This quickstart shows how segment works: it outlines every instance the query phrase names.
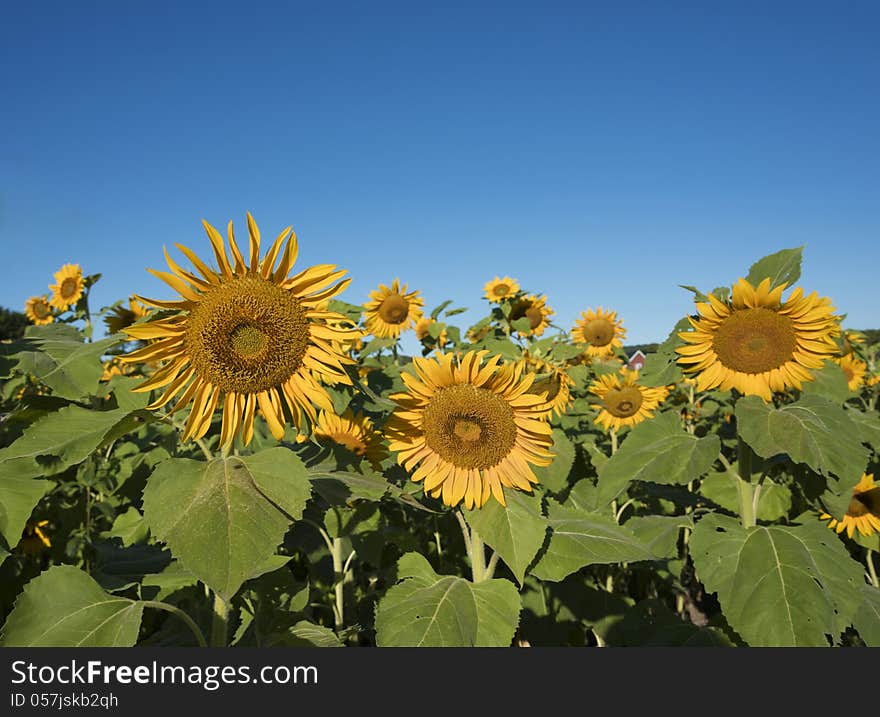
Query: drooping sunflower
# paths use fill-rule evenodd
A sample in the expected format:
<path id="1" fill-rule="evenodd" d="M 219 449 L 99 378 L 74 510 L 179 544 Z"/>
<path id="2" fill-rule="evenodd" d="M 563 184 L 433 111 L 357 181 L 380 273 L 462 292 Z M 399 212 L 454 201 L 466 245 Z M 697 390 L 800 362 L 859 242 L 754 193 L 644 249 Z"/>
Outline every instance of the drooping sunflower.
<path id="1" fill-rule="evenodd" d="M 437 323 L 435 319 L 428 317 L 423 317 L 415 324 L 415 333 L 418 340 L 421 341 L 431 337 L 430 331 L 430 327 Z M 444 327 L 440 332 L 435 340 L 438 347 L 443 348 L 448 341 L 448 332 Z"/>
<path id="2" fill-rule="evenodd" d="M 52 323 L 54 319 L 51 306 L 47 295 L 30 297 L 25 303 L 24 312 L 28 319 L 32 321 L 35 325 L 46 325 Z"/>
<path id="3" fill-rule="evenodd" d="M 880 486 L 876 485 L 873 475 L 865 473 L 858 484 L 854 487 L 852 497 L 846 512 L 840 521 L 823 512 L 819 518 L 823 520 L 829 520 L 828 527 L 835 530 L 839 534 L 846 530 L 848 536 L 852 538 L 856 529 L 864 536 L 868 536 L 874 533 L 880 532 Z"/>
<path id="4" fill-rule="evenodd" d="M 317 419 L 317 407 L 332 412 L 332 401 L 314 375 L 350 384 L 344 366 L 355 362 L 336 348 L 358 333 L 341 314 L 318 308 L 322 302 L 342 292 L 350 282 L 334 265 L 318 265 L 289 276 L 298 253 L 296 236 L 289 226 L 278 235 L 261 262 L 259 229 L 248 212 L 250 263 L 243 258 L 229 222 L 228 241 L 234 262 L 229 260 L 223 238 L 213 226 L 203 221 L 220 270 L 209 268 L 195 253 L 180 244 L 176 245 L 189 259 L 201 277 L 182 269 L 164 252 L 172 273 L 148 270 L 182 295 L 179 301 L 159 301 L 137 297 L 149 306 L 178 311 L 176 315 L 124 328 L 127 336 L 152 342 L 124 357 L 127 362 L 163 361 L 161 366 L 136 391 L 147 391 L 167 387 L 150 408 L 160 408 L 178 396 L 173 412 L 192 404 L 183 435 L 183 440 L 205 436 L 216 408 L 222 406 L 221 446 L 229 445 L 240 429 L 245 446 L 252 438 L 255 411 L 259 408 L 275 438 L 281 440 L 288 420 L 302 432 Z"/>
<path id="5" fill-rule="evenodd" d="M 61 310 L 65 310 L 79 301 L 83 294 L 84 284 L 81 267 L 77 264 L 65 264 L 54 275 L 56 283 L 48 287 L 53 293 L 50 303 L 54 307 Z"/>
<path id="6" fill-rule="evenodd" d="M 861 332 L 850 330 L 843 330 L 841 335 L 842 353 L 847 354 L 853 353 L 856 351 L 856 347 L 864 345 L 866 341 L 866 336 Z"/>
<path id="7" fill-rule="evenodd" d="M 109 314 L 103 319 L 108 329 L 111 334 L 119 333 L 124 329 L 144 317 L 149 313 L 149 309 L 139 301 L 133 295 L 129 300 L 129 304 L 128 308 L 121 305 L 113 308 Z"/>
<path id="8" fill-rule="evenodd" d="M 383 442 L 382 436 L 375 429 L 372 420 L 366 415 L 355 413 L 347 409 L 341 416 L 322 411 L 314 428 L 313 435 L 318 442 L 332 441 L 346 448 L 357 456 L 366 458 L 374 469 L 380 470 L 382 461 L 389 456 L 389 452 Z"/>
<path id="9" fill-rule="evenodd" d="M 510 298 L 519 292 L 520 286 L 516 280 L 506 276 L 502 278 L 496 277 L 484 285 L 484 294 L 486 299 L 493 303 L 500 303 L 502 300 Z"/>
<path id="10" fill-rule="evenodd" d="M 581 313 L 581 318 L 577 321 L 572 329 L 572 338 L 576 344 L 586 344 L 585 352 L 588 357 L 607 357 L 613 355 L 616 348 L 622 348 L 621 339 L 626 337 L 626 331 L 623 326 L 615 311 L 605 311 L 601 306 L 594 311 L 590 309 Z"/>
<path id="11" fill-rule="evenodd" d="M 391 450 L 398 452 L 397 461 L 408 470 L 414 470 L 412 481 L 424 481 L 424 491 L 452 507 L 463 501 L 467 508 L 482 507 L 491 495 L 505 505 L 502 485 L 531 492 L 531 484 L 539 482 L 530 465 L 546 466 L 552 462 L 550 425 L 546 420 L 546 397 L 528 393 L 534 379 L 534 374 L 524 373 L 520 363 L 501 364 L 501 357 L 486 358 L 487 351 L 468 351 L 457 360 L 452 354 L 441 354 L 434 358 L 412 360 L 416 375 L 401 374 L 409 391 L 391 395 L 398 405 L 387 426 Z"/>
<path id="12" fill-rule="evenodd" d="M 541 336 L 549 325 L 549 317 L 555 313 L 553 309 L 546 305 L 546 296 L 528 295 L 514 302 L 508 319 L 513 322 L 526 317 L 530 325 L 528 329 L 520 334 L 524 336 Z"/>
<path id="13" fill-rule="evenodd" d="M 531 355 L 526 351 L 523 355 L 522 361 L 524 370 L 534 373 L 536 377 L 528 392 L 537 395 L 546 395 L 546 402 L 544 408 L 548 418 L 565 413 L 572 400 L 571 389 L 575 384 L 565 369 Z"/>
<path id="14" fill-rule="evenodd" d="M 51 547 L 52 543 L 45 530 L 49 524 L 49 520 L 45 520 L 37 521 L 27 521 L 20 540 L 17 547 L 23 554 L 35 555 Z"/>
<path id="15" fill-rule="evenodd" d="M 599 412 L 594 421 L 608 430 L 618 430 L 625 426 L 631 427 L 653 416 L 653 412 L 667 396 L 668 391 L 666 387 L 646 387 L 638 383 L 638 373 L 625 368 L 618 373 L 601 375 L 591 383 L 589 391 L 601 399 Z"/>
<path id="16" fill-rule="evenodd" d="M 773 391 L 783 391 L 789 387 L 800 388 L 803 382 L 813 380 L 812 369 L 821 368 L 825 359 L 837 354 L 837 346 L 833 338 L 839 334 L 838 320 L 828 298 L 819 298 L 815 292 L 806 297 L 800 288 L 795 289 L 785 301 L 781 299 L 785 284 L 772 289 L 768 278 L 755 287 L 742 277 L 733 287 L 731 300 L 723 301 L 710 294 L 709 301 L 696 303 L 699 317 L 689 319 L 694 330 L 678 333 L 687 345 L 676 348 L 683 371 L 696 374 L 700 391 L 718 387 L 722 390 L 736 389 L 746 395 L 759 395 L 769 402 Z"/>
<path id="17" fill-rule="evenodd" d="M 408 285 L 401 286 L 399 280 L 395 278 L 390 287 L 380 284 L 378 290 L 371 291 L 369 295 L 372 300 L 365 304 L 365 324 L 367 332 L 379 338 L 398 338 L 402 332 L 407 330 L 422 317 L 422 307 L 424 302 L 417 291 L 407 292 Z"/>
<path id="18" fill-rule="evenodd" d="M 835 360 L 841 367 L 845 373 L 850 391 L 857 391 L 864 381 L 864 378 L 867 371 L 867 364 L 850 353 Z"/>

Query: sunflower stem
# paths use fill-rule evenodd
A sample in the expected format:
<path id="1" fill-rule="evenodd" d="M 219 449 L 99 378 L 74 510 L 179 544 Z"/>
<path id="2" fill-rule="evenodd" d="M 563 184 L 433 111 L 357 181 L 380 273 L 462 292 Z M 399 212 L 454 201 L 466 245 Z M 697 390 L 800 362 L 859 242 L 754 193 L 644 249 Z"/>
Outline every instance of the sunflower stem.
<path id="1" fill-rule="evenodd" d="M 866 562 L 873 587 L 880 589 L 880 583 L 873 560 L 873 549 L 867 547 L 866 552 Z"/>
<path id="2" fill-rule="evenodd" d="M 486 569 L 485 574 L 485 579 L 489 580 L 493 578 L 500 557 L 497 552 L 493 551 Z"/>
<path id="3" fill-rule="evenodd" d="M 755 515 L 755 504 L 753 488 L 750 480 L 752 472 L 752 450 L 739 436 L 738 441 L 737 464 L 737 486 L 740 504 L 740 514 L 743 527 L 748 529 L 756 526 Z"/>
<path id="4" fill-rule="evenodd" d="M 485 547 L 482 539 L 476 531 L 472 529 L 470 538 L 471 546 L 471 552 L 472 578 L 474 583 L 482 582 L 487 579 L 487 570 L 485 558 Z"/>
<path id="5" fill-rule="evenodd" d="M 216 592 L 214 593 L 211 635 L 211 647 L 225 647 L 227 644 L 227 638 L 228 616 L 229 604 Z"/>
<path id="6" fill-rule="evenodd" d="M 612 429 L 609 433 L 611 442 L 611 456 L 614 456 L 617 451 L 618 447 L 618 440 L 617 433 L 616 429 Z"/>
<path id="7" fill-rule="evenodd" d="M 148 601 L 141 601 L 144 607 L 152 608 L 162 610 L 170 613 L 186 624 L 197 640 L 199 647 L 208 647 L 207 643 L 201 630 L 192 618 L 182 610 L 172 605 L 163 602 L 147 600 Z"/>
<path id="8" fill-rule="evenodd" d="M 343 562 L 343 543 L 341 538 L 334 538 L 332 542 L 332 557 L 334 573 L 334 589 L 335 599 L 334 610 L 335 628 L 338 633 L 344 627 L 344 577 L 346 568 Z"/>

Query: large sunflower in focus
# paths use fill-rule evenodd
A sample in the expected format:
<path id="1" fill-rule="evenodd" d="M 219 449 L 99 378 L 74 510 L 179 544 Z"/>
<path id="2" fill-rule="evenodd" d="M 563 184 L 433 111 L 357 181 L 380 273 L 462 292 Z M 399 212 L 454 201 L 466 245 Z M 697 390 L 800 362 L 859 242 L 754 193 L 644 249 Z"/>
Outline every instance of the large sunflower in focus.
<path id="1" fill-rule="evenodd" d="M 566 410 L 572 401 L 571 389 L 574 385 L 574 381 L 564 369 L 531 355 L 526 350 L 521 360 L 525 371 L 537 374 L 534 381 L 528 392 L 535 395 L 544 395 L 546 399 L 545 410 L 548 417 L 564 414 Z"/>
<path id="2" fill-rule="evenodd" d="M 851 353 L 843 356 L 835 360 L 845 372 L 849 391 L 857 391 L 864 381 L 864 378 L 867 371 L 867 364 Z"/>
<path id="3" fill-rule="evenodd" d="M 495 279 L 491 280 L 484 285 L 484 295 L 487 300 L 493 303 L 499 303 L 505 299 L 509 299 L 519 292 L 520 287 L 517 281 L 507 276 L 500 278 L 496 276 Z"/>
<path id="4" fill-rule="evenodd" d="M 223 238 L 213 226 L 203 221 L 220 270 L 209 268 L 195 253 L 181 245 L 175 245 L 189 258 L 200 277 L 181 268 L 164 252 L 172 273 L 148 270 L 180 293 L 180 301 L 141 300 L 148 305 L 179 312 L 173 315 L 125 328 L 127 336 L 152 342 L 124 357 L 127 362 L 162 361 L 161 367 L 136 391 L 165 390 L 149 407 L 158 409 L 177 397 L 173 412 L 192 404 L 183 435 L 184 440 L 201 438 L 207 431 L 216 408 L 222 406 L 221 446 L 229 445 L 240 430 L 245 444 L 251 442 L 255 411 L 260 410 L 276 440 L 283 437 L 287 419 L 301 430 L 317 418 L 316 406 L 332 412 L 332 401 L 315 376 L 331 381 L 351 383 L 343 365 L 354 362 L 337 348 L 348 343 L 356 332 L 342 315 L 322 308 L 322 302 L 341 293 L 350 282 L 334 265 L 317 265 L 289 277 L 297 256 L 297 240 L 290 227 L 281 232 L 260 261 L 260 230 L 248 213 L 249 263 L 244 259 L 234 237 L 231 221 L 227 230 L 232 262 L 227 255 Z"/>
<path id="5" fill-rule="evenodd" d="M 530 465 L 546 466 L 552 462 L 550 425 L 544 420 L 546 397 L 528 393 L 534 378 L 533 374 L 524 374 L 521 363 L 502 365 L 500 357 L 486 359 L 487 351 L 469 351 L 457 361 L 450 353 L 427 359 L 413 358 L 416 375 L 401 374 L 409 391 L 390 397 L 399 404 L 386 427 L 391 450 L 398 452 L 398 462 L 408 470 L 414 470 L 412 481 L 424 481 L 424 491 L 452 507 L 463 501 L 467 508 L 482 507 L 491 495 L 505 505 L 502 485 L 531 492 L 531 484 L 538 482 Z"/>
<path id="6" fill-rule="evenodd" d="M 815 292 L 805 297 L 799 287 L 783 302 L 781 297 L 786 284 L 772 289 L 768 278 L 754 288 L 746 279 L 740 279 L 733 287 L 731 300 L 723 301 L 710 294 L 707 302 L 697 302 L 698 318 L 689 318 L 694 330 L 680 333 L 679 337 L 688 344 L 676 349 L 684 371 L 697 374 L 699 391 L 718 387 L 722 390 L 736 389 L 746 395 L 758 395 L 769 401 L 774 391 L 784 391 L 787 387 L 801 388 L 802 382 L 814 380 L 811 369 L 821 368 L 825 359 L 833 356 L 838 350 L 833 337 L 839 334 L 839 325 L 829 298 L 819 298 Z"/>
<path id="7" fill-rule="evenodd" d="M 637 380 L 638 373 L 623 368 L 619 373 L 600 375 L 590 386 L 589 391 L 601 399 L 599 412 L 594 421 L 608 430 L 618 430 L 624 427 L 631 427 L 653 416 L 654 412 L 667 395 L 668 391 L 666 387 L 648 387 L 640 385 Z"/>
<path id="8" fill-rule="evenodd" d="M 835 530 L 838 534 L 846 530 L 848 536 L 852 538 L 856 529 L 864 536 L 868 536 L 874 533 L 880 533 L 880 486 L 876 485 L 872 474 L 863 474 L 859 483 L 854 487 L 852 497 L 846 512 L 840 521 L 833 518 L 830 514 L 823 513 L 819 516 L 823 520 L 829 520 L 828 527 Z"/>
<path id="9" fill-rule="evenodd" d="M 528 295 L 517 300 L 513 303 L 509 317 L 511 323 L 523 318 L 527 318 L 529 322 L 529 328 L 520 334 L 524 336 L 541 336 L 549 325 L 549 317 L 554 314 L 553 309 L 546 305 L 546 296 Z"/>
<path id="10" fill-rule="evenodd" d="M 29 298 L 25 303 L 24 312 L 27 318 L 31 320 L 36 325 L 46 325 L 52 323 L 54 319 L 51 306 L 47 296 L 34 296 Z"/>
<path id="11" fill-rule="evenodd" d="M 365 311 L 365 324 L 367 332 L 377 337 L 384 338 L 398 338 L 403 331 L 407 330 L 422 318 L 422 307 L 424 302 L 417 291 L 407 292 L 408 285 L 401 286 L 398 279 L 394 279 L 390 287 L 380 284 L 378 290 L 372 291 L 369 295 L 372 300 L 364 305 Z"/>
<path id="12" fill-rule="evenodd" d="M 585 354 L 589 357 L 607 357 L 613 355 L 615 348 L 622 348 L 622 343 L 620 339 L 625 338 L 626 332 L 615 311 L 605 312 L 601 306 L 594 311 L 590 309 L 581 313 L 581 317 L 575 324 L 572 330 L 573 341 L 578 344 L 586 344 Z"/>
<path id="13" fill-rule="evenodd" d="M 320 443 L 331 441 L 346 448 L 357 456 L 367 459 L 375 470 L 380 470 L 382 461 L 390 454 L 383 443 L 382 437 L 375 429 L 371 419 L 363 414 L 354 414 L 351 410 L 347 410 L 340 416 L 322 410 L 313 432 L 314 438 Z"/>
<path id="14" fill-rule="evenodd" d="M 57 283 L 48 287 L 53 293 L 50 303 L 54 307 L 64 311 L 77 303 L 82 296 L 84 287 L 84 282 L 80 266 L 75 264 L 64 264 L 54 276 Z"/>
<path id="15" fill-rule="evenodd" d="M 111 334 L 122 332 L 125 328 L 133 324 L 146 316 L 150 310 L 134 297 L 130 297 L 128 309 L 121 305 L 113 308 L 104 319 L 105 324 Z"/>

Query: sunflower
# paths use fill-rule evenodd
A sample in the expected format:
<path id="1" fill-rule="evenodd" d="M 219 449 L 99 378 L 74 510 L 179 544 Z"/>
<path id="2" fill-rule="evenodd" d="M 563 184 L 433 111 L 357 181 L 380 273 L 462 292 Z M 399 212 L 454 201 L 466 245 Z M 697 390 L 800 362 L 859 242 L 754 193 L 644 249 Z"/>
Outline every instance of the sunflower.
<path id="1" fill-rule="evenodd" d="M 25 303 L 24 311 L 26 316 L 36 325 L 45 325 L 53 322 L 54 318 L 52 312 L 52 308 L 47 295 L 30 297 Z"/>
<path id="2" fill-rule="evenodd" d="M 857 391 L 864 381 L 864 378 L 867 371 L 867 364 L 850 353 L 835 360 L 842 368 L 846 376 L 848 383 L 848 389 L 851 391 Z"/>
<path id="3" fill-rule="evenodd" d="M 828 298 L 819 298 L 816 293 L 804 297 L 801 288 L 796 288 L 784 302 L 781 297 L 786 284 L 771 289 L 770 279 L 765 279 L 756 288 L 743 278 L 733 286 L 731 301 L 723 301 L 710 294 L 708 303 L 697 302 L 698 317 L 689 319 L 694 330 L 680 333 L 679 337 L 688 344 L 676 349 L 684 371 L 697 374 L 699 391 L 719 387 L 723 390 L 736 389 L 746 395 L 759 395 L 769 402 L 773 391 L 782 391 L 789 387 L 800 388 L 802 382 L 814 380 L 811 370 L 821 368 L 825 359 L 833 356 L 838 351 L 833 337 L 839 334 L 838 320 Z"/>
<path id="4" fill-rule="evenodd" d="M 346 448 L 357 456 L 367 459 L 375 470 L 380 470 L 382 461 L 388 457 L 389 453 L 383 442 L 382 436 L 376 431 L 370 418 L 361 414 L 355 414 L 351 410 L 347 410 L 340 416 L 322 410 L 314 429 L 314 437 L 320 443 L 331 441 Z"/>
<path id="5" fill-rule="evenodd" d="M 491 280 L 484 285 L 485 298 L 492 303 L 498 303 L 513 296 L 519 292 L 520 287 L 517 281 L 507 276 L 500 278 L 496 275 L 495 279 Z"/>
<path id="6" fill-rule="evenodd" d="M 626 332 L 622 325 L 622 321 L 618 319 L 615 311 L 605 312 L 601 306 L 594 311 L 590 309 L 581 313 L 581 318 L 577 321 L 572 329 L 572 336 L 575 343 L 586 344 L 585 354 L 589 357 L 607 357 L 613 355 L 615 348 L 622 348 L 622 343 L 620 339 L 625 338 Z"/>
<path id="7" fill-rule="evenodd" d="M 163 361 L 161 367 L 135 391 L 148 391 L 164 387 L 164 393 L 149 406 L 156 410 L 178 396 L 173 412 L 192 404 L 182 439 L 200 438 L 208 431 L 215 409 L 222 404 L 221 446 L 228 446 L 240 430 L 245 446 L 252 440 L 254 415 L 259 407 L 275 439 L 282 439 L 287 419 L 301 431 L 317 418 L 316 407 L 333 411 L 331 399 L 314 375 L 351 384 L 344 365 L 355 363 L 335 347 L 348 343 L 356 332 L 341 314 L 317 308 L 322 302 L 342 292 L 350 282 L 334 265 L 317 265 L 289 277 L 298 252 L 296 236 L 289 226 L 278 235 L 261 262 L 259 229 L 248 212 L 250 265 L 243 259 L 229 222 L 228 239 L 234 264 L 228 258 L 223 238 L 213 226 L 203 221 L 220 270 L 210 269 L 192 250 L 177 244 L 201 276 L 183 270 L 164 252 L 172 273 L 149 270 L 181 294 L 181 301 L 140 300 L 152 307 L 176 310 L 177 314 L 124 328 L 129 337 L 152 342 L 124 357 L 127 362 Z"/>
<path id="8" fill-rule="evenodd" d="M 637 383 L 638 373 L 625 368 L 618 373 L 599 376 L 589 387 L 589 391 L 601 399 L 600 410 L 594 421 L 608 430 L 618 430 L 625 426 L 631 427 L 653 416 L 653 412 L 665 398 L 668 392 L 666 387 L 646 387 Z"/>
<path id="9" fill-rule="evenodd" d="M 853 494 L 846 512 L 842 519 L 838 521 L 828 514 L 823 512 L 819 517 L 823 520 L 829 520 L 828 527 L 835 530 L 838 534 L 846 530 L 848 536 L 852 538 L 856 529 L 864 536 L 869 536 L 874 533 L 880 532 L 880 486 L 876 485 L 872 474 L 865 473 L 858 484 L 853 489 Z"/>
<path id="10" fill-rule="evenodd" d="M 876 374 L 865 380 L 865 385 L 868 387 L 872 387 L 877 385 L 880 381 L 880 374 Z"/>
<path id="11" fill-rule="evenodd" d="M 48 287 L 54 293 L 50 301 L 52 306 L 61 310 L 65 310 L 79 301 L 83 293 L 84 283 L 80 266 L 75 264 L 64 264 L 54 276 L 57 283 Z"/>
<path id="12" fill-rule="evenodd" d="M 49 524 L 49 520 L 41 520 L 36 522 L 31 521 L 27 521 L 20 540 L 18 546 L 22 553 L 32 555 L 37 554 L 52 546 L 51 541 L 44 530 Z"/>
<path id="13" fill-rule="evenodd" d="M 552 308 L 546 305 L 546 296 L 529 295 L 514 301 L 509 317 L 511 323 L 523 318 L 527 318 L 531 327 L 520 334 L 524 336 L 541 336 L 549 325 L 549 317 L 555 313 Z"/>
<path id="14" fill-rule="evenodd" d="M 390 396 L 398 405 L 387 426 L 391 450 L 398 452 L 397 460 L 407 470 L 414 470 L 412 481 L 424 481 L 424 491 L 434 497 L 441 497 L 445 505 L 454 506 L 463 501 L 467 508 L 482 507 L 491 495 L 505 505 L 502 485 L 531 492 L 531 484 L 538 482 L 530 465 L 546 466 L 552 462 L 550 425 L 545 420 L 546 397 L 528 393 L 534 379 L 534 374 L 524 374 L 520 363 L 502 364 L 499 356 L 486 359 L 487 351 L 469 351 L 457 360 L 452 354 L 441 354 L 434 358 L 412 360 L 416 375 L 401 374 L 408 391 Z"/>
<path id="15" fill-rule="evenodd" d="M 415 333 L 418 340 L 423 341 L 426 339 L 433 339 L 430 333 L 430 327 L 437 323 L 435 319 L 428 317 L 420 318 L 415 327 Z M 448 335 L 447 331 L 444 327 L 440 332 L 435 340 L 438 347 L 443 348 L 448 341 Z"/>
<path id="16" fill-rule="evenodd" d="M 854 353 L 857 346 L 860 346 L 864 344 L 866 340 L 866 336 L 861 332 L 850 330 L 844 330 L 841 337 L 842 347 L 842 353 L 847 354 Z"/>
<path id="17" fill-rule="evenodd" d="M 137 298 L 132 296 L 129 300 L 129 307 L 119 306 L 114 307 L 104 320 L 109 332 L 113 334 L 121 332 L 127 327 L 135 323 L 140 319 L 146 317 L 150 310 L 140 302 Z"/>
<path id="18" fill-rule="evenodd" d="M 377 337 L 384 338 L 398 338 L 403 331 L 407 330 L 422 317 L 421 307 L 425 304 L 418 291 L 408 292 L 405 284 L 401 287 L 398 279 L 394 279 L 390 287 L 380 284 L 379 289 L 368 294 L 372 300 L 364 305 L 365 311 L 365 324 L 367 332 Z"/>
<path id="19" fill-rule="evenodd" d="M 528 371 L 536 374 L 534 382 L 528 390 L 529 393 L 537 395 L 545 395 L 547 403 L 544 407 L 548 418 L 565 413 L 572 400 L 571 392 L 574 382 L 564 369 L 531 355 L 526 350 L 521 360 L 524 372 Z"/>

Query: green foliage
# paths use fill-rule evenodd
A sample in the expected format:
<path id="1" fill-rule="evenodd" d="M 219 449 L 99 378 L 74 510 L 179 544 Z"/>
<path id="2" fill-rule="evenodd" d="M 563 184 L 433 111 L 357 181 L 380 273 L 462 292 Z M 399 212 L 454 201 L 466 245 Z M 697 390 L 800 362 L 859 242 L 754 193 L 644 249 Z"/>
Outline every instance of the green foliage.
<path id="1" fill-rule="evenodd" d="M 803 246 L 795 248 L 782 250 L 763 258 L 752 265 L 746 278 L 753 286 L 757 286 L 765 277 L 771 279 L 771 288 L 784 284 L 791 286 L 800 278 Z"/>

